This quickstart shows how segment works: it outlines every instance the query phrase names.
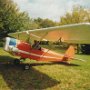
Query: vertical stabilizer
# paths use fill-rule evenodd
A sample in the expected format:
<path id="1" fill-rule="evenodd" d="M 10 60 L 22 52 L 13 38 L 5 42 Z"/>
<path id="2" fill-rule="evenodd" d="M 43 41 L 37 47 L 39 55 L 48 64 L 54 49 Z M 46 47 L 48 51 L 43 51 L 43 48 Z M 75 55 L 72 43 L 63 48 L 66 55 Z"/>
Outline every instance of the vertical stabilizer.
<path id="1" fill-rule="evenodd" d="M 74 56 L 75 52 L 75 50 L 73 45 L 70 45 L 64 56 L 63 61 L 69 61 L 67 60 L 71 58 L 71 60 Z"/>
<path id="2" fill-rule="evenodd" d="M 65 54 L 67 56 L 70 58 L 73 58 L 75 53 L 75 49 L 73 45 L 70 45 L 68 49 Z"/>

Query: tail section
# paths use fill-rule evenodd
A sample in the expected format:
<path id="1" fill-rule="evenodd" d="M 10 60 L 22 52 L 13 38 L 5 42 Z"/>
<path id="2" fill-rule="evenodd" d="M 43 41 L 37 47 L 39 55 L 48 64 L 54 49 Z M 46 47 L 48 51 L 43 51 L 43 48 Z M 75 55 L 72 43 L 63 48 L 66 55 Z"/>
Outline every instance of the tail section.
<path id="1" fill-rule="evenodd" d="M 63 61 L 68 61 L 68 59 L 72 59 L 74 57 L 75 51 L 74 46 L 72 45 L 70 45 L 64 56 Z"/>

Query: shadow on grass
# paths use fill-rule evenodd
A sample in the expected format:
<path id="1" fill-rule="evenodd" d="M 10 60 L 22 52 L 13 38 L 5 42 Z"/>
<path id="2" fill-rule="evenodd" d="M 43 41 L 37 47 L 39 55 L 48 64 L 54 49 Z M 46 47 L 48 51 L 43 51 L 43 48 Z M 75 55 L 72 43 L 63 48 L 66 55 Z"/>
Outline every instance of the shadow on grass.
<path id="1" fill-rule="evenodd" d="M 7 55 L 3 56 L 5 55 L 1 56 L 0 57 L 0 64 L 10 63 L 9 62 L 11 63 L 12 61 L 13 63 L 14 58 L 9 56 L 5 56 Z"/>
<path id="2" fill-rule="evenodd" d="M 6 62 L 10 61 L 9 62 L 11 61 L 7 59 L 11 59 L 11 60 L 15 59 L 7 56 L 6 57 L 0 56 L 0 73 L 2 76 L 4 80 L 8 86 L 11 90 L 40 90 L 49 88 L 54 86 L 60 83 L 61 82 L 59 82 L 56 80 L 41 72 L 37 70 L 32 66 L 30 69 L 31 70 L 24 70 L 22 69 L 23 65 L 23 64 L 16 66 L 12 64 Z M 2 85 L 1 86 L 4 90 L 5 86 Z"/>
<path id="3" fill-rule="evenodd" d="M 55 64 L 68 66 L 79 66 L 81 65 L 71 63 L 69 64 L 70 63 L 60 62 L 49 62 L 51 63 L 46 62 L 42 62 L 38 63 L 39 62 L 35 63 L 37 62 L 33 63 L 31 63 L 30 66 L 36 66 L 49 65 L 55 65 Z M 0 63 L 13 63 L 14 58 L 9 56 L 0 56 Z"/>
<path id="4" fill-rule="evenodd" d="M 29 65 L 33 66 L 37 66 L 48 65 L 55 65 L 55 64 L 59 65 L 72 66 L 79 66 L 81 65 L 71 63 L 71 64 L 66 63 L 62 62 L 53 62 L 49 63 L 33 63 Z"/>

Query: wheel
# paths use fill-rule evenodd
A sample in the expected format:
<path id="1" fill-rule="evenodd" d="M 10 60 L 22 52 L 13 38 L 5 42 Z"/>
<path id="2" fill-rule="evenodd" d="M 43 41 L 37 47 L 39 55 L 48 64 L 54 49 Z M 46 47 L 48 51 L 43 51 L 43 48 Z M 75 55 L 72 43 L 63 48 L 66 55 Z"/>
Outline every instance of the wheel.
<path id="1" fill-rule="evenodd" d="M 15 59 L 13 63 L 16 65 L 19 65 L 20 64 L 20 60 L 19 59 Z"/>
<path id="2" fill-rule="evenodd" d="M 27 64 L 28 65 L 24 65 L 24 70 L 29 70 L 30 68 L 31 67 Z"/>

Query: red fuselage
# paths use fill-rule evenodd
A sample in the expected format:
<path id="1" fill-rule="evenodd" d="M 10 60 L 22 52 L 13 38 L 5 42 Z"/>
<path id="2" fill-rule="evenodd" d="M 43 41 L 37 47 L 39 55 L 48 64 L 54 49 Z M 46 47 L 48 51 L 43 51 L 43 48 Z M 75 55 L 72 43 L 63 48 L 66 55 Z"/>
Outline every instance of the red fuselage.
<path id="1" fill-rule="evenodd" d="M 39 61 L 53 61 L 58 62 L 61 61 L 59 62 L 63 61 L 64 55 L 63 54 L 59 54 L 48 49 L 42 48 L 40 49 L 42 50 L 33 49 L 31 45 L 27 43 L 16 39 L 11 38 L 7 37 L 9 38 L 6 38 L 6 42 L 5 47 L 4 46 L 5 51 L 11 52 L 15 55 L 20 56 L 22 58 L 27 58 Z"/>

